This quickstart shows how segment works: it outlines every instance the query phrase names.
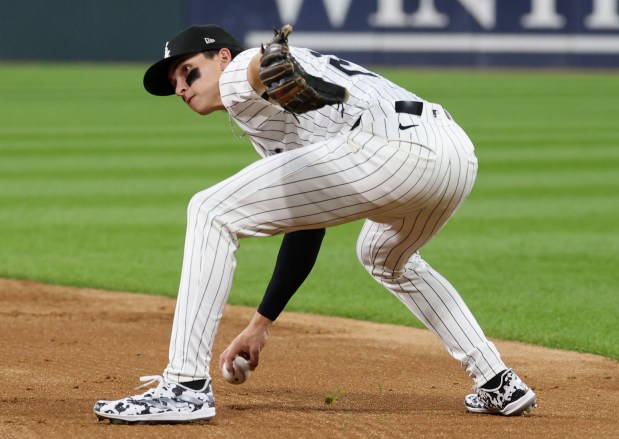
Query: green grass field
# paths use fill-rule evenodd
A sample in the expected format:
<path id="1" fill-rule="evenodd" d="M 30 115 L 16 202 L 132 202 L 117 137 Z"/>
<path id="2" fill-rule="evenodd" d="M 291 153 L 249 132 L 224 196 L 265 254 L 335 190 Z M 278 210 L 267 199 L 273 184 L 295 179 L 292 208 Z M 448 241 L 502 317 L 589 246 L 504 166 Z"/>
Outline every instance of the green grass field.
<path id="1" fill-rule="evenodd" d="M 619 124 L 618 120 L 619 76 L 615 73 L 440 71 L 382 68 L 381 73 L 431 101 L 442 103 L 475 141 L 480 162 L 477 186 L 461 211 L 423 252 L 423 256 L 457 286 L 489 336 L 595 353 L 619 359 Z M 205 118 L 193 114 L 176 98 L 154 98 L 140 86 L 145 66 L 0 64 L 0 277 L 33 279 L 52 283 L 175 296 L 180 272 L 187 202 L 194 193 L 211 185 L 258 158 L 247 140 L 236 141 L 224 113 Z M 355 240 L 362 223 L 355 223 L 329 230 L 317 266 L 287 309 L 418 326 L 419 322 L 367 275 L 355 259 Z M 242 240 L 230 303 L 256 306 L 271 273 L 280 238 Z"/>

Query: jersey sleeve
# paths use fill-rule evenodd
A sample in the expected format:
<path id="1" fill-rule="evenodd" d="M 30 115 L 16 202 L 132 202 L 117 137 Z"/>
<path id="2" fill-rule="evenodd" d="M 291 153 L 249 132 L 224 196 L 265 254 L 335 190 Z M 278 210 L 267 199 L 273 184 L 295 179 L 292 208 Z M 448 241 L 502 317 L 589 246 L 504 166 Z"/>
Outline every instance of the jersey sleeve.
<path id="1" fill-rule="evenodd" d="M 222 103 L 229 114 L 236 122 L 243 131 L 247 133 L 254 147 L 261 156 L 264 157 L 286 150 L 286 143 L 290 143 L 290 139 L 285 139 L 286 130 L 285 125 L 294 122 L 293 116 L 287 113 L 280 107 L 259 96 L 249 82 L 247 75 L 249 63 L 258 52 L 258 48 L 247 50 L 236 56 L 223 72 L 219 82 L 220 92 Z"/>
<path id="2" fill-rule="evenodd" d="M 291 150 L 326 139 L 325 131 L 330 124 L 320 125 L 322 116 L 317 117 L 307 114 L 296 115 L 286 111 L 276 103 L 268 100 L 257 94 L 249 82 L 247 75 L 249 64 L 254 56 L 258 53 L 259 49 L 255 47 L 236 56 L 223 72 L 219 82 L 222 103 L 230 115 L 248 136 L 257 152 L 264 157 Z M 324 109 L 325 114 L 331 110 Z"/>

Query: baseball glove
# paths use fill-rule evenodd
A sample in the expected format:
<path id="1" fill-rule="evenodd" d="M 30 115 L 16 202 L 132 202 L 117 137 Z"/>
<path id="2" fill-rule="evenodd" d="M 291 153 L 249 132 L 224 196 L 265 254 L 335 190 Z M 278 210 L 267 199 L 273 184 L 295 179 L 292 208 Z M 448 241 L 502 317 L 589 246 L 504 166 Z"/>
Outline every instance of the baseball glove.
<path id="1" fill-rule="evenodd" d="M 348 92 L 346 88 L 311 75 L 307 73 L 297 61 L 291 56 L 287 39 L 292 29 L 292 25 L 284 25 L 279 30 L 275 29 L 275 34 L 272 40 L 262 50 L 259 75 L 269 97 L 289 112 L 300 114 L 321 108 L 327 105 L 342 104 L 348 99 Z"/>

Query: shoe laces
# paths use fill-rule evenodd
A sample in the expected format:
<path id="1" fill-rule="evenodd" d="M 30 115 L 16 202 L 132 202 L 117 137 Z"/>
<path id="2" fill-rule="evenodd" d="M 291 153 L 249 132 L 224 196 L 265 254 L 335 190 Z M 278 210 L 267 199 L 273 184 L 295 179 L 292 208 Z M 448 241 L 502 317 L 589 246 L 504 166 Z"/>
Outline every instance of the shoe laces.
<path id="1" fill-rule="evenodd" d="M 164 384 L 164 378 L 160 375 L 154 375 L 150 376 L 144 376 L 140 377 L 140 381 L 145 383 L 135 388 L 136 390 L 144 388 L 149 387 L 157 382 L 159 382 L 157 386 L 153 391 L 153 397 L 157 399 L 160 395 Z"/>

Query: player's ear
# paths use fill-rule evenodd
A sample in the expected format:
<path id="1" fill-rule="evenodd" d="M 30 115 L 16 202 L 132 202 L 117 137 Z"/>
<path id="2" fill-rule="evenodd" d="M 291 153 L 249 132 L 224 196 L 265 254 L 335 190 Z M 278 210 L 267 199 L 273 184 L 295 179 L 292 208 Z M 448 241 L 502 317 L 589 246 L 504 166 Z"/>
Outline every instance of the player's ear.
<path id="1" fill-rule="evenodd" d="M 220 67 L 222 71 L 228 66 L 232 59 L 232 55 L 229 49 L 225 48 L 221 48 L 219 52 Z"/>

